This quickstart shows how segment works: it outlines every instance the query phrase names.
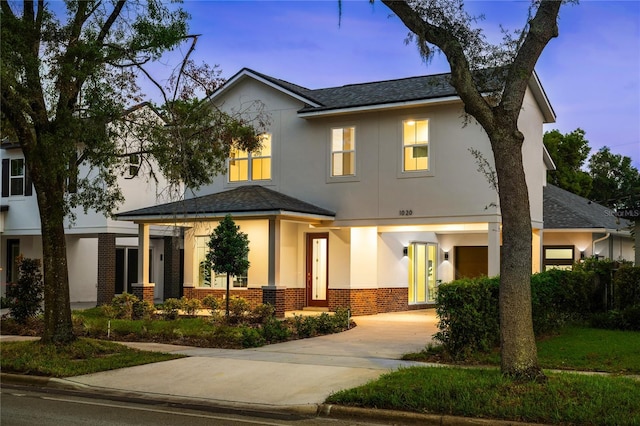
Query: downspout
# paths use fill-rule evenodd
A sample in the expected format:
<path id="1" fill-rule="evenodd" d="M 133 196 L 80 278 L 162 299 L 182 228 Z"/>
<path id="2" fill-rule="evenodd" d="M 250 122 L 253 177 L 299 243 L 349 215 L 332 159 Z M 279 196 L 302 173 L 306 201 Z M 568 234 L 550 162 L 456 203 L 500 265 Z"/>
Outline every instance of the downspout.
<path id="1" fill-rule="evenodd" d="M 592 243 L 592 254 L 595 258 L 596 254 L 595 250 L 596 244 L 609 238 L 610 237 L 610 233 L 608 231 L 605 236 L 595 240 Z M 611 253 L 608 254 L 611 255 Z"/>

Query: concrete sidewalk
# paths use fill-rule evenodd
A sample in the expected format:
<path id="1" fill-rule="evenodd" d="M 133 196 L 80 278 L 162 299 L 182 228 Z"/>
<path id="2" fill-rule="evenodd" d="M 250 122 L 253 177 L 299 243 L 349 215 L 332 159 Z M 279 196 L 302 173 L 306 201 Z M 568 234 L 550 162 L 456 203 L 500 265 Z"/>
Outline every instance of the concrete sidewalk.
<path id="1" fill-rule="evenodd" d="M 407 366 L 424 364 L 398 360 L 404 353 L 419 351 L 429 342 L 436 331 L 435 310 L 425 310 L 354 317 L 357 327 L 342 333 L 293 341 L 253 349 L 233 350 L 189 347 L 149 343 L 125 343 L 135 348 L 188 355 L 187 358 L 62 379 L 50 379 L 46 385 L 62 388 L 88 390 L 105 394 L 193 404 L 213 405 L 237 409 L 292 412 L 315 415 L 331 393 L 363 384 L 389 371 Z"/>

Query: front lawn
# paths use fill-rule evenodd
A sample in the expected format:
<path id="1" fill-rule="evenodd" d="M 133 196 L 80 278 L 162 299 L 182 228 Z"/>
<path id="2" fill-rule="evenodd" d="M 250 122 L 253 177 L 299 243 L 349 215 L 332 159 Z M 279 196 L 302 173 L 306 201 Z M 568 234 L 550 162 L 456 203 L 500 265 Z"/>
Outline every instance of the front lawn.
<path id="1" fill-rule="evenodd" d="M 181 355 L 142 351 L 134 349 L 112 342 L 82 338 L 68 345 L 44 345 L 38 341 L 16 342 L 3 342 L 0 348 L 1 368 L 3 373 L 14 373 L 53 377 L 68 377 L 170 360 L 185 357 Z"/>
<path id="2" fill-rule="evenodd" d="M 360 387 L 335 393 L 327 399 L 326 403 L 425 413 L 553 424 L 614 425 L 640 425 L 640 381 L 628 378 L 587 375 L 572 373 L 549 373 L 547 383 L 516 383 L 502 376 L 498 369 L 467 369 L 451 367 L 412 367 L 387 374 L 378 379 Z"/>
<path id="3" fill-rule="evenodd" d="M 573 326 L 564 328 L 556 335 L 544 338 L 537 342 L 539 362 L 542 368 L 592 371 L 627 374 L 640 374 L 640 333 L 631 331 L 609 330 Z M 402 359 L 429 362 L 438 362 L 442 360 L 439 347 L 429 347 L 419 353 L 405 355 Z M 498 350 L 488 353 L 477 353 L 466 363 L 488 365 L 500 365 L 500 359 Z"/>

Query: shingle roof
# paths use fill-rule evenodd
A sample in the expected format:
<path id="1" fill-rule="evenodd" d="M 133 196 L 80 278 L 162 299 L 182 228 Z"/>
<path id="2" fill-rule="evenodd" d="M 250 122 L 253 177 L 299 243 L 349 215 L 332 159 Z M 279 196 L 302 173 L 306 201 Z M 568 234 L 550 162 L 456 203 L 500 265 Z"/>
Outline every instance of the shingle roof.
<path id="1" fill-rule="evenodd" d="M 222 192 L 160 205 L 120 213 L 116 216 L 129 218 L 134 216 L 147 217 L 151 216 L 164 217 L 176 215 L 185 216 L 202 216 L 241 213 L 253 213 L 281 211 L 314 215 L 334 217 L 335 213 L 328 210 L 264 187 L 255 185 L 249 185 Z"/>
<path id="2" fill-rule="evenodd" d="M 632 225 L 630 221 L 616 217 L 613 210 L 594 202 L 553 185 L 549 184 L 543 189 L 543 220 L 545 229 L 572 229 L 583 228 L 624 229 Z"/>
<path id="3" fill-rule="evenodd" d="M 316 89 L 310 89 L 248 69 L 243 69 L 287 90 L 310 100 L 320 106 L 307 106 L 300 110 L 301 113 L 345 108 L 425 100 L 452 96 L 456 96 L 456 91 L 449 82 L 450 73 L 411 77 L 399 79 L 347 85 L 336 87 Z"/>

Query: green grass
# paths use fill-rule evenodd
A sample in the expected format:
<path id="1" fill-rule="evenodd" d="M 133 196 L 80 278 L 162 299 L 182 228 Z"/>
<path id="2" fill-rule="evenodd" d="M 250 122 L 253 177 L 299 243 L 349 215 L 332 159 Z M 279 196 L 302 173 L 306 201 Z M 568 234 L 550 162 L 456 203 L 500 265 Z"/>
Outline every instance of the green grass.
<path id="1" fill-rule="evenodd" d="M 628 374 L 640 374 L 640 332 L 609 330 L 579 327 L 565 327 L 556 335 L 542 339 L 537 344 L 539 362 L 542 368 L 592 371 Z M 441 354 L 438 347 L 426 349 L 419 353 L 405 355 L 403 359 L 419 361 L 439 361 Z M 500 360 L 498 350 L 485 354 L 477 354 L 469 360 L 469 364 L 500 365 Z"/>
<path id="2" fill-rule="evenodd" d="M 137 350 L 112 342 L 82 338 L 69 345 L 64 346 L 48 345 L 42 344 L 38 341 L 18 342 L 3 342 L 0 348 L 0 365 L 3 373 L 15 373 L 53 377 L 68 377 L 121 368 L 169 360 L 184 357 L 179 355 L 143 351 Z"/>
<path id="3" fill-rule="evenodd" d="M 640 425 L 640 381 L 622 377 L 606 377 L 571 373 L 549 374 L 548 383 L 516 383 L 502 376 L 498 369 L 467 369 L 447 367 L 414 367 L 387 374 L 365 385 L 333 394 L 327 399 L 326 403 L 437 414 L 556 424 Z"/>

